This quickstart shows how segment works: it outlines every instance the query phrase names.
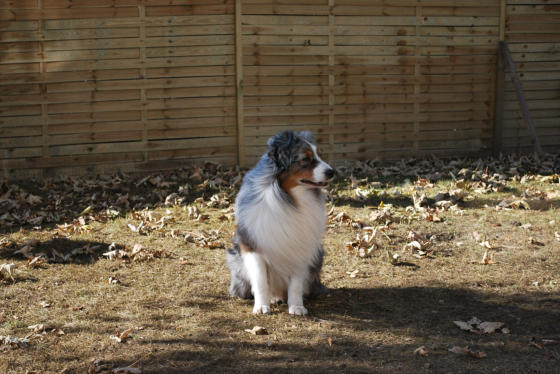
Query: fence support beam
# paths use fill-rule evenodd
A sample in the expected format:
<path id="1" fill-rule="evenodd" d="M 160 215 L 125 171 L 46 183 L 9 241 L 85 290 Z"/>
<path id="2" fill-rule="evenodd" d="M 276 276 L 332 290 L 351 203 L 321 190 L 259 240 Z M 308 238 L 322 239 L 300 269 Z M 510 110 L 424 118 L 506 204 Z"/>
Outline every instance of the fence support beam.
<path id="1" fill-rule="evenodd" d="M 499 41 L 500 49 L 500 53 L 503 54 L 504 64 L 509 70 L 512 81 L 516 88 L 516 92 L 522 113 L 524 121 L 529 130 L 535 150 L 540 155 L 544 154 L 537 134 L 535 129 L 534 122 L 528 108 L 528 106 L 520 80 L 508 45 L 505 41 Z"/>

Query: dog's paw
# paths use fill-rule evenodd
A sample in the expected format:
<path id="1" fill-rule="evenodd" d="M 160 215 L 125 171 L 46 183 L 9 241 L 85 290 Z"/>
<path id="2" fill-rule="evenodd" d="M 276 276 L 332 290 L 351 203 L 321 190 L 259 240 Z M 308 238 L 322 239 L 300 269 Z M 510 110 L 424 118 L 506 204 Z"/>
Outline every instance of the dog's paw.
<path id="1" fill-rule="evenodd" d="M 270 306 L 268 305 L 255 305 L 253 309 L 253 314 L 265 314 L 270 313 Z"/>
<path id="2" fill-rule="evenodd" d="M 302 305 L 298 306 L 296 305 L 292 305 L 290 306 L 289 307 L 289 313 L 293 315 L 296 315 L 303 316 L 308 314 L 308 310 Z"/>

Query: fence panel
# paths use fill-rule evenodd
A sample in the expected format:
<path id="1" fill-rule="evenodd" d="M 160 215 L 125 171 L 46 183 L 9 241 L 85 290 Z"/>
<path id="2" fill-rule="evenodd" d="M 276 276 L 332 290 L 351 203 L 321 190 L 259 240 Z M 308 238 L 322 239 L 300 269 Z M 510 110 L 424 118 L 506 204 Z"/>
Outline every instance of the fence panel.
<path id="1" fill-rule="evenodd" d="M 395 2 L 377 1 L 333 0 L 285 1 L 245 0 L 243 10 L 245 134 L 248 164 L 252 163 L 263 150 L 266 138 L 278 131 L 289 128 L 308 128 L 316 133 L 331 161 L 350 159 L 383 158 L 388 159 L 432 153 L 449 156 L 487 152 L 491 145 L 497 44 L 499 37 L 500 15 L 500 1 L 449 2 L 449 7 L 438 1 L 411 1 Z"/>
<path id="2" fill-rule="evenodd" d="M 190 160 L 232 163 L 236 161 L 234 30 L 234 1 L 198 1 L 126 0 L 69 2 L 65 0 L 32 0 L 0 3 L 0 40 L 0 155 L 5 177 L 40 176 L 44 170 L 48 173 L 94 173 L 118 170 L 135 171 L 174 168 Z"/>
<path id="3" fill-rule="evenodd" d="M 243 86 L 245 165 L 251 165 L 263 153 L 268 137 L 280 131 L 291 129 L 302 130 L 306 129 L 314 132 L 320 143 L 328 143 L 329 107 L 329 8 L 328 0 L 276 1 L 245 0 L 242 7 L 243 57 Z"/>
<path id="4" fill-rule="evenodd" d="M 526 95 L 528 106 L 535 123 L 536 131 L 544 151 L 558 152 L 560 145 L 560 1 L 532 0 L 507 0 L 507 13 L 505 35 L 505 39 L 508 43 Z M 514 87 L 509 76 L 505 76 L 504 113 L 502 147 L 505 152 L 529 152 L 533 150 L 532 142 L 529 131 L 524 123 Z"/>

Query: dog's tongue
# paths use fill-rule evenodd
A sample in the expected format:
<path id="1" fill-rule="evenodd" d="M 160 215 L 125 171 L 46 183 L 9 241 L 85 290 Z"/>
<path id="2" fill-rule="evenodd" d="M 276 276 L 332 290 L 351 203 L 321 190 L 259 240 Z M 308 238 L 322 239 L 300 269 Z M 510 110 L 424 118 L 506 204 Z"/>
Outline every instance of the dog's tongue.
<path id="1" fill-rule="evenodd" d="M 301 182 L 305 184 L 311 185 L 315 187 L 324 187 L 328 184 L 325 182 L 319 182 L 319 183 L 311 181 L 306 179 L 302 179 Z"/>

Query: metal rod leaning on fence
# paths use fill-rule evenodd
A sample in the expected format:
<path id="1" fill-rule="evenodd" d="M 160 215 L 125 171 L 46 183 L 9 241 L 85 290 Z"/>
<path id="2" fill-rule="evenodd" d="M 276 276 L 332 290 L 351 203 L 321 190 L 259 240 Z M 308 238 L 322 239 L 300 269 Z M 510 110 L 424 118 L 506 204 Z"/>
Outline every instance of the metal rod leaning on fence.
<path id="1" fill-rule="evenodd" d="M 537 134 L 535 129 L 534 122 L 530 113 L 519 76 L 516 69 L 508 44 L 504 41 L 499 41 L 500 51 L 505 59 L 505 64 L 509 70 L 511 79 L 515 86 L 517 96 L 525 123 L 529 130 L 536 152 L 540 155 L 544 154 Z"/>

